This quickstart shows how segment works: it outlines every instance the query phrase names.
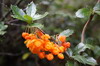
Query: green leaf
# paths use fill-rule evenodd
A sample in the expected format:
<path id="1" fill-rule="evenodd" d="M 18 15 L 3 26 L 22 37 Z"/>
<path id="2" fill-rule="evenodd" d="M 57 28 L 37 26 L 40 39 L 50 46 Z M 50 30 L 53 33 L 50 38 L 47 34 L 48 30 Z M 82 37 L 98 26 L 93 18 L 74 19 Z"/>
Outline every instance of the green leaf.
<path id="1" fill-rule="evenodd" d="M 33 20 L 31 16 L 27 15 L 24 15 L 24 17 L 25 21 L 29 23 L 29 24 L 32 23 L 32 19 Z"/>
<path id="2" fill-rule="evenodd" d="M 35 27 L 41 28 L 40 29 L 44 27 L 42 24 L 38 23 L 32 23 L 34 24 L 30 24 L 30 26 Z"/>
<path id="3" fill-rule="evenodd" d="M 88 8 L 81 8 L 83 9 L 79 9 L 76 13 L 76 16 L 80 18 L 84 18 L 87 17 L 85 18 L 89 17 L 92 12 L 92 9 Z"/>
<path id="4" fill-rule="evenodd" d="M 0 31 L 0 35 L 4 35 L 6 32 L 7 31 Z"/>
<path id="5" fill-rule="evenodd" d="M 79 55 L 79 53 L 84 51 L 88 48 L 89 49 L 94 49 L 92 45 L 88 44 L 80 43 L 75 47 L 74 52 L 76 55 L 78 53 Z"/>
<path id="6" fill-rule="evenodd" d="M 100 11 L 100 2 L 97 2 L 93 9 L 95 11 Z"/>
<path id="7" fill-rule="evenodd" d="M 64 32 L 61 32 L 59 36 L 64 36 L 68 37 L 74 33 L 74 31 L 69 29 L 66 30 L 62 31 Z"/>
<path id="8" fill-rule="evenodd" d="M 86 64 L 93 65 L 97 65 L 97 63 L 95 59 L 91 57 L 87 57 L 87 58 L 83 56 L 79 55 L 76 55 L 71 57 L 75 60 L 76 60 L 81 63 Z"/>
<path id="9" fill-rule="evenodd" d="M 74 66 L 74 62 L 72 61 L 66 61 L 68 62 L 64 65 L 67 66 Z"/>
<path id="10" fill-rule="evenodd" d="M 7 29 L 8 25 L 4 25 L 4 22 L 0 22 L 0 35 L 3 35 L 7 32 L 3 30 Z"/>
<path id="11" fill-rule="evenodd" d="M 77 61 L 82 63 L 85 64 L 86 62 L 86 60 L 84 56 L 76 55 L 71 57 L 75 59 L 73 60 L 77 60 Z"/>
<path id="12" fill-rule="evenodd" d="M 33 20 L 37 20 L 42 18 L 48 15 L 48 12 L 46 12 L 42 15 L 36 14 L 33 16 Z"/>
<path id="13" fill-rule="evenodd" d="M 19 19 L 24 21 L 25 19 L 23 17 L 25 14 L 23 10 L 14 5 L 11 5 L 11 8 L 14 15 L 11 17 Z"/>
<path id="14" fill-rule="evenodd" d="M 93 11 L 97 14 L 100 15 L 100 11 Z"/>
<path id="15" fill-rule="evenodd" d="M 96 60 L 92 57 L 88 57 L 86 60 L 86 64 L 93 65 L 97 65 L 97 64 Z"/>
<path id="16" fill-rule="evenodd" d="M 36 11 L 36 5 L 32 2 L 29 4 L 28 5 L 26 8 L 26 11 L 27 15 L 31 16 L 32 17 L 35 15 Z"/>
<path id="17" fill-rule="evenodd" d="M 29 57 L 30 53 L 24 53 L 22 57 L 23 60 L 25 60 Z"/>
<path id="18" fill-rule="evenodd" d="M 6 29 L 7 29 L 8 25 L 4 25 L 4 22 L 0 22 L 0 31 L 2 31 Z"/>
<path id="19" fill-rule="evenodd" d="M 96 2 L 98 3 L 94 6 L 94 9 L 93 7 L 94 13 L 95 13 L 99 15 L 100 15 L 100 2 Z"/>
<path id="20" fill-rule="evenodd" d="M 69 56 L 72 56 L 73 53 L 71 49 L 69 47 L 66 52 Z"/>

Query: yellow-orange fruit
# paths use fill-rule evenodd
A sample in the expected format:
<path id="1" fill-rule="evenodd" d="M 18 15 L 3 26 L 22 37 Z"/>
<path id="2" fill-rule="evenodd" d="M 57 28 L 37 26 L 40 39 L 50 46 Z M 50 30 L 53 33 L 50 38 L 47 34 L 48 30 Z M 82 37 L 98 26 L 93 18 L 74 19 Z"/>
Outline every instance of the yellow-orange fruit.
<path id="1" fill-rule="evenodd" d="M 59 49 L 61 53 L 63 53 L 65 49 L 63 46 L 60 46 Z"/>
<path id="2" fill-rule="evenodd" d="M 59 59 L 64 59 L 64 55 L 61 53 L 60 53 L 57 55 Z"/>
<path id="3" fill-rule="evenodd" d="M 69 48 L 70 46 L 70 42 L 66 42 L 61 45 L 65 47 L 65 48 Z"/>
<path id="4" fill-rule="evenodd" d="M 39 52 L 38 55 L 40 59 L 44 59 L 45 57 L 45 52 Z"/>
<path id="5" fill-rule="evenodd" d="M 23 38 L 26 38 L 24 37 L 29 35 L 29 34 L 25 32 L 23 32 L 22 35 Z"/>
<path id="6" fill-rule="evenodd" d="M 60 50 L 56 47 L 55 46 L 52 50 L 52 53 L 55 55 L 59 54 Z"/>
<path id="7" fill-rule="evenodd" d="M 47 54 L 46 56 L 47 60 L 51 61 L 51 60 L 55 59 L 54 58 L 53 54 L 49 53 L 51 54 Z"/>
<path id="8" fill-rule="evenodd" d="M 59 36 L 59 40 L 62 42 L 65 42 L 66 40 L 66 36 Z"/>

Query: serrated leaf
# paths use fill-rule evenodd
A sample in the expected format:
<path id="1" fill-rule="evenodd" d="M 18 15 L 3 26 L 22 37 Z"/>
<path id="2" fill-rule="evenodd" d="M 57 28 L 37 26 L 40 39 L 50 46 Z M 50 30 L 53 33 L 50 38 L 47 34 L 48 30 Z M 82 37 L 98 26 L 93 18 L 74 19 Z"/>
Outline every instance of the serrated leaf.
<path id="1" fill-rule="evenodd" d="M 97 2 L 93 9 L 95 11 L 100 11 L 100 2 Z"/>
<path id="2" fill-rule="evenodd" d="M 87 61 L 86 64 L 93 65 L 97 65 L 97 64 L 96 60 L 92 57 L 89 57 L 85 60 Z"/>
<path id="3" fill-rule="evenodd" d="M 29 57 L 30 53 L 24 53 L 22 57 L 22 60 L 25 60 Z"/>
<path id="4" fill-rule="evenodd" d="M 45 12 L 43 15 L 35 14 L 33 18 L 33 20 L 37 20 L 42 18 L 48 15 L 48 12 Z"/>
<path id="5" fill-rule="evenodd" d="M 30 24 L 30 26 L 35 27 L 41 28 L 40 29 L 44 27 L 42 24 L 38 23 L 32 23 L 34 24 Z"/>
<path id="6" fill-rule="evenodd" d="M 32 23 L 32 19 L 33 20 L 31 16 L 27 15 L 24 15 L 24 17 L 25 21 L 29 23 L 29 24 Z"/>
<path id="7" fill-rule="evenodd" d="M 32 17 L 35 15 L 36 11 L 36 5 L 32 2 L 29 4 L 28 5 L 26 8 L 26 11 L 27 15 L 31 16 Z"/>
<path id="8" fill-rule="evenodd" d="M 14 15 L 12 17 L 25 21 L 24 20 L 23 16 L 25 15 L 25 14 L 23 10 L 14 5 L 11 5 L 11 8 Z"/>
<path id="9" fill-rule="evenodd" d="M 88 48 L 89 49 L 93 49 L 93 46 L 88 44 L 80 43 L 75 47 L 74 53 L 76 54 L 84 51 Z"/>
<path id="10" fill-rule="evenodd" d="M 66 30 L 65 30 L 58 35 L 60 36 L 64 36 L 68 37 L 74 33 L 74 31 L 69 29 L 68 29 Z"/>
<path id="11" fill-rule="evenodd" d="M 86 60 L 84 56 L 76 55 L 71 57 L 75 59 L 73 60 L 77 60 L 77 61 L 82 63 L 85 64 L 86 62 Z"/>
<path id="12" fill-rule="evenodd" d="M 74 62 L 72 61 L 66 61 L 68 62 L 64 65 L 67 66 L 74 66 Z"/>
<path id="13" fill-rule="evenodd" d="M 79 55 L 76 55 L 71 57 L 75 59 L 73 60 L 76 60 L 81 63 L 86 64 L 92 65 L 96 65 L 97 63 L 95 59 L 91 57 L 87 57 L 87 58 L 83 56 Z"/>
<path id="14" fill-rule="evenodd" d="M 98 13 L 96 14 L 100 15 L 100 2 L 97 2 L 97 3 L 94 7 L 93 9 L 95 13 Z"/>
<path id="15" fill-rule="evenodd" d="M 81 8 L 83 9 L 79 9 L 76 13 L 76 16 L 80 18 L 84 18 L 87 17 L 85 18 L 89 17 L 92 12 L 92 9 L 88 8 Z"/>

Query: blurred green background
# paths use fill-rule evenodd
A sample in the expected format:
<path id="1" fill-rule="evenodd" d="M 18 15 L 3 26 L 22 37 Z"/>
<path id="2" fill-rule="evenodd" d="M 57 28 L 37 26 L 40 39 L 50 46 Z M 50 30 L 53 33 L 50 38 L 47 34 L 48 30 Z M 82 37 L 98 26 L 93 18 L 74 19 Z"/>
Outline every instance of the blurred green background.
<path id="1" fill-rule="evenodd" d="M 84 25 L 88 19 L 88 17 L 87 17 L 84 19 L 77 18 L 75 15 L 75 12 L 79 9 L 85 7 L 93 8 L 93 7 L 96 3 L 97 0 L 26 0 L 22 0 L 18 6 L 19 7 L 23 9 L 27 6 L 27 4 L 31 2 L 32 1 L 37 5 L 37 12 L 43 14 L 45 13 L 43 12 L 49 12 L 49 15 L 44 18 L 37 21 L 34 21 L 43 24 L 44 26 L 43 30 L 47 33 L 51 35 L 58 34 L 62 31 L 67 29 L 71 29 L 74 30 L 74 34 L 69 37 L 68 37 L 67 41 L 70 41 L 71 43 L 71 48 L 73 48 L 80 42 L 81 34 L 82 30 Z M 36 55 L 30 54 L 29 57 L 27 53 L 30 53 L 28 49 L 25 47 L 24 40 L 21 36 L 21 33 L 25 30 L 19 25 L 23 25 L 24 23 L 22 21 L 12 22 L 12 24 L 9 24 L 8 23 L 10 22 L 8 21 L 15 20 L 11 17 L 12 13 L 9 13 L 2 22 L 7 23 L 8 25 L 8 28 L 5 30 L 7 31 L 5 35 L 1 36 L 0 37 L 0 66 L 48 66 L 64 66 L 66 62 L 65 60 L 58 60 L 58 59 L 54 61 L 48 61 L 45 59 L 43 60 L 39 59 Z M 86 50 L 86 52 L 90 55 L 88 56 L 92 56 L 98 61 L 96 62 L 100 62 L 100 16 L 96 14 L 94 18 L 88 26 L 86 31 L 85 38 L 85 42 L 94 46 L 93 52 L 92 50 Z M 1 15 L 0 19 L 8 13 L 10 9 L 11 4 L 16 4 L 16 3 L 21 0 L 1 0 L 4 2 L 0 2 L 0 6 L 2 6 L 2 8 L 0 14 Z M 80 64 L 79 66 L 85 66 Z M 14 24 L 16 24 L 19 26 L 13 25 Z M 24 60 L 23 58 L 24 55 Z M 87 64 L 86 66 L 88 66 Z"/>

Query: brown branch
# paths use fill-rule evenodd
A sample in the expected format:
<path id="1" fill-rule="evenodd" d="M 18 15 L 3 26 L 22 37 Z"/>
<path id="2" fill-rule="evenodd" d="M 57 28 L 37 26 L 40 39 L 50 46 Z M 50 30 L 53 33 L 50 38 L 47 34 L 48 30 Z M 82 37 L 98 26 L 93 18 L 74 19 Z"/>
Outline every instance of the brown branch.
<path id="1" fill-rule="evenodd" d="M 12 9 L 10 9 L 1 20 L 1 21 L 5 20 L 6 17 L 10 14 L 11 10 Z M 18 0 L 18 2 L 14 5 L 19 5 L 23 0 Z"/>
<path id="2" fill-rule="evenodd" d="M 94 16 L 94 14 L 91 14 L 88 21 L 86 22 L 83 28 L 81 36 L 81 41 L 83 44 L 84 40 L 84 37 L 87 26 L 92 20 Z M 96 1 L 99 2 L 100 2 L 100 0 Z"/>
<path id="3" fill-rule="evenodd" d="M 87 26 L 92 20 L 94 16 L 94 14 L 91 14 L 88 21 L 86 22 L 83 28 L 81 36 L 81 41 L 83 44 L 84 40 L 84 37 Z"/>

